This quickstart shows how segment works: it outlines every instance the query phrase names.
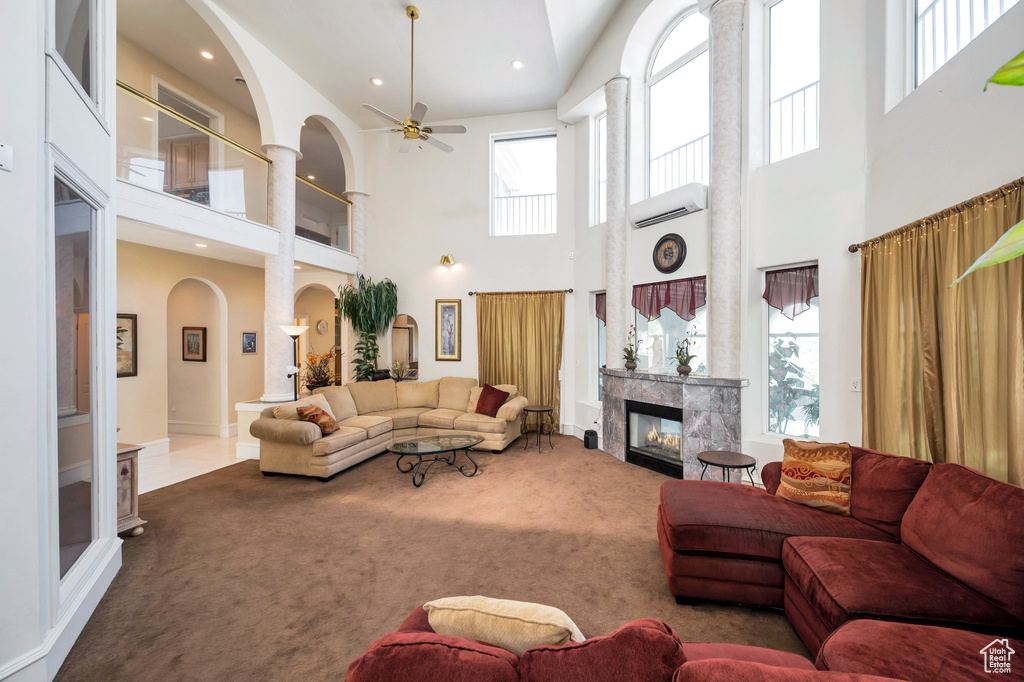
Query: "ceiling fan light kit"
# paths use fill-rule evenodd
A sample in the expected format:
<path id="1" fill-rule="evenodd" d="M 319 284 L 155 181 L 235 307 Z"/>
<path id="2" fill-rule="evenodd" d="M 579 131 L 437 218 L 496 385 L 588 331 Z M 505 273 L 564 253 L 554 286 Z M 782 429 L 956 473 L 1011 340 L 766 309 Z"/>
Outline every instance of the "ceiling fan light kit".
<path id="1" fill-rule="evenodd" d="M 453 151 L 452 147 L 434 137 L 435 134 L 461 134 L 466 132 L 466 127 L 459 125 L 423 126 L 428 108 L 425 103 L 414 101 L 414 72 L 415 22 L 420 16 L 419 10 L 414 6 L 406 7 L 406 14 L 411 20 L 410 98 L 410 115 L 403 121 L 369 104 L 362 104 L 365 108 L 389 123 L 389 127 L 362 131 L 364 133 L 401 133 L 403 137 L 399 151 L 406 154 L 414 141 L 422 140 L 445 152 Z"/>

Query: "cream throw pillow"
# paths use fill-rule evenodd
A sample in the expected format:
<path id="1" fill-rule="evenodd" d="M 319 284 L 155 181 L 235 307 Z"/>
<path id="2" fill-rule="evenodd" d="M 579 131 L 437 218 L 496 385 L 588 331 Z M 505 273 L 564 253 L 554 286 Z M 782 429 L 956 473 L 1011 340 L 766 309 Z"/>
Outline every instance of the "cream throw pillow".
<path id="1" fill-rule="evenodd" d="M 439 634 L 467 638 L 487 643 L 507 650 L 520 657 L 528 648 L 543 645 L 561 645 L 570 641 L 577 642 L 585 641 L 583 635 L 567 614 L 556 608 L 538 604 L 476 596 L 462 596 L 434 600 L 424 605 L 431 628 Z"/>
<path id="2" fill-rule="evenodd" d="M 307 405 L 316 405 L 322 409 L 333 418 L 336 419 L 329 403 L 324 395 L 320 394 L 315 394 L 292 402 L 284 403 L 273 408 L 273 414 L 276 419 L 295 420 L 299 420 L 296 408 Z"/>

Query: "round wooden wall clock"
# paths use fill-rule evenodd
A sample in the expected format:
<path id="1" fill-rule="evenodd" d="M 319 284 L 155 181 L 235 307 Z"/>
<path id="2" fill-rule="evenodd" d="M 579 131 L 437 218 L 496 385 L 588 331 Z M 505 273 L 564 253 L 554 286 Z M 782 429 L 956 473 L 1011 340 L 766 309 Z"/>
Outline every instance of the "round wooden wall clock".
<path id="1" fill-rule="evenodd" d="M 662 237 L 655 246 L 653 253 L 653 261 L 656 268 L 663 273 L 671 273 L 679 269 L 685 260 L 687 252 L 686 243 L 679 234 L 670 233 Z"/>

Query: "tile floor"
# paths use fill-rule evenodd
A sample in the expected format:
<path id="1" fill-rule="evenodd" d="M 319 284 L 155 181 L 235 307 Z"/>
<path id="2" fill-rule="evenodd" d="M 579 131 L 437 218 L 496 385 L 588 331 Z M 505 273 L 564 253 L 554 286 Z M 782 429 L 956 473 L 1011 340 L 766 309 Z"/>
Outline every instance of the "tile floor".
<path id="1" fill-rule="evenodd" d="M 221 438 L 214 436 L 171 434 L 168 454 L 140 458 L 139 466 L 139 493 L 142 494 L 210 472 L 220 468 L 238 463 L 235 450 L 237 438 Z"/>

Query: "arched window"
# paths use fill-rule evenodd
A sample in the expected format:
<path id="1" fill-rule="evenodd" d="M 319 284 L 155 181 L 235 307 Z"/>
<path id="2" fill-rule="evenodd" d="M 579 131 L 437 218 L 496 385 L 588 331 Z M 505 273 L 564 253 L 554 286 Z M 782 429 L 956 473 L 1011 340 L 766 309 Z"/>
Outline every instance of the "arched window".
<path id="1" fill-rule="evenodd" d="M 710 175 L 710 37 L 708 20 L 699 13 L 696 5 L 681 16 L 659 43 L 653 55 L 647 81 L 647 122 L 648 196 L 654 196 L 691 182 L 707 183 Z"/>

